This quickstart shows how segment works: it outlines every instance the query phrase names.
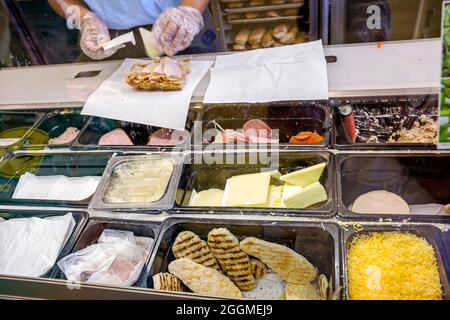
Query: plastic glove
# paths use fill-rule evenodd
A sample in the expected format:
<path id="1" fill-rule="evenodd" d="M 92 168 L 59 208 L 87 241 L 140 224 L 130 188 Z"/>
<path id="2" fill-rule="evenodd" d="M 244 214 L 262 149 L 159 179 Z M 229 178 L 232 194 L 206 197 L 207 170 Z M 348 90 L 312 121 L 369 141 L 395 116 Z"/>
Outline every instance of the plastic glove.
<path id="1" fill-rule="evenodd" d="M 170 7 L 164 11 L 157 20 L 154 25 L 152 31 L 155 39 L 160 48 L 166 55 L 171 56 L 175 55 L 176 53 L 189 47 L 196 35 L 203 29 L 204 25 L 202 13 L 194 7 L 187 6 Z"/>
<path id="2" fill-rule="evenodd" d="M 120 47 L 116 47 L 105 51 L 101 46 L 101 45 L 111 40 L 108 29 L 104 22 L 91 12 L 84 15 L 81 21 L 81 33 L 80 46 L 83 52 L 90 58 L 94 60 L 101 60 L 109 57 L 113 55 Z"/>

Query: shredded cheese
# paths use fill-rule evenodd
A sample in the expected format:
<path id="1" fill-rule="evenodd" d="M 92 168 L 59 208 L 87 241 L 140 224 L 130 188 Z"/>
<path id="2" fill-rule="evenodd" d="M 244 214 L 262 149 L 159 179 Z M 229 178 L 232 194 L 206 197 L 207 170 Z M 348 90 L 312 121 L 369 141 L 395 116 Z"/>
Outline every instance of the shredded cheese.
<path id="1" fill-rule="evenodd" d="M 442 292 L 438 267 L 434 249 L 426 240 L 411 233 L 403 232 L 379 232 L 357 236 L 349 245 L 348 255 L 349 298 L 359 300 L 442 300 Z"/>

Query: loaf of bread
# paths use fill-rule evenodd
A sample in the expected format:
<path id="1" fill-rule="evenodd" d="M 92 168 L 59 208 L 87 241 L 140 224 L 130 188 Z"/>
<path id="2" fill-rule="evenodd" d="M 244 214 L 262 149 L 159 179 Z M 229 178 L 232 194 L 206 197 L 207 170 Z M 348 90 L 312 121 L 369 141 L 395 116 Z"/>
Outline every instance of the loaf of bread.
<path id="1" fill-rule="evenodd" d="M 178 278 L 173 275 L 169 273 L 158 273 L 152 277 L 153 279 L 153 287 L 155 290 L 170 291 L 178 292 L 182 292 L 186 291 L 186 290 L 182 283 Z"/>
<path id="2" fill-rule="evenodd" d="M 273 47 L 278 47 L 285 46 L 277 40 L 275 40 L 273 44 Z"/>
<path id="3" fill-rule="evenodd" d="M 220 268 L 210 249 L 205 241 L 204 241 L 194 233 L 190 231 L 184 231 L 179 233 L 172 247 L 172 251 L 177 259 L 183 258 L 187 258 L 192 260 L 206 267 L 212 268 L 220 271 Z"/>
<path id="4" fill-rule="evenodd" d="M 242 296 L 240 291 L 229 278 L 225 276 L 216 270 L 211 268 L 207 268 L 189 259 L 183 258 L 172 261 L 168 266 L 169 272 L 179 279 L 190 289 L 195 293 L 220 297 L 241 298 Z"/>
<path id="5" fill-rule="evenodd" d="M 266 28 L 264 27 L 258 27 L 254 29 L 253 29 L 248 39 L 248 43 L 251 45 L 253 45 L 260 44 L 262 38 L 266 32 Z"/>
<path id="6" fill-rule="evenodd" d="M 241 29 L 236 35 L 234 39 L 234 42 L 237 44 L 241 45 L 245 45 L 247 42 L 249 38 L 251 32 L 250 30 L 245 28 L 246 29 Z"/>
<path id="7" fill-rule="evenodd" d="M 243 291 L 249 291 L 253 289 L 255 285 L 255 280 L 252 273 L 249 256 L 241 250 L 239 241 L 227 228 L 217 228 L 210 231 L 208 235 L 208 243 L 223 272 Z"/>
<path id="8" fill-rule="evenodd" d="M 292 27 L 286 35 L 280 39 L 279 40 L 281 44 L 288 45 L 293 44 L 297 36 L 298 32 L 298 28 L 296 27 Z"/>
<path id="9" fill-rule="evenodd" d="M 273 29 L 268 29 L 262 38 L 261 41 L 261 46 L 265 48 L 272 47 L 274 43 L 274 40 L 272 35 L 273 31 Z"/>
<path id="10" fill-rule="evenodd" d="M 285 24 L 280 24 L 276 26 L 275 27 L 273 31 L 273 35 L 275 39 L 280 39 L 284 37 L 289 31 L 289 25 Z"/>
<path id="11" fill-rule="evenodd" d="M 261 44 L 259 42 L 258 44 L 250 45 L 249 44 L 248 49 L 253 50 L 262 48 Z"/>
<path id="12" fill-rule="evenodd" d="M 270 269 L 287 282 L 295 284 L 306 284 L 312 282 L 317 276 L 317 269 L 305 258 L 291 249 L 285 246 L 250 237 L 243 240 L 240 244 L 241 249 L 250 256 L 255 257 L 262 261 Z"/>

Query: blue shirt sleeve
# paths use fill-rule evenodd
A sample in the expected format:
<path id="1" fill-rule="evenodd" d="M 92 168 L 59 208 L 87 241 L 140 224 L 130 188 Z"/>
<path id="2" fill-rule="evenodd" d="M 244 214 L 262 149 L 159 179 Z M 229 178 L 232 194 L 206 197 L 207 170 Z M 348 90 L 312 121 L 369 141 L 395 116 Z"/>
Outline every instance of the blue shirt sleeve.
<path id="1" fill-rule="evenodd" d="M 85 0 L 91 11 L 95 13 L 99 18 L 103 20 L 110 29 L 119 30 L 124 30 L 139 26 L 153 24 L 162 12 L 167 8 L 179 5 L 180 0 Z"/>

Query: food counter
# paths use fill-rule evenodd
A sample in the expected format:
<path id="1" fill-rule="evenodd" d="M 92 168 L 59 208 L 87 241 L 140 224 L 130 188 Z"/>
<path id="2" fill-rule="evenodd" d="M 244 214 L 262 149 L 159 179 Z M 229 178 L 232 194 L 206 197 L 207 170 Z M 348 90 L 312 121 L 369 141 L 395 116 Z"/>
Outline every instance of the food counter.
<path id="1" fill-rule="evenodd" d="M 206 299 L 217 297 L 321 300 L 326 299 L 389 298 L 450 299 L 450 204 L 448 166 L 450 152 L 436 151 L 435 132 L 429 130 L 430 122 L 436 121 L 439 84 L 436 75 L 435 40 L 384 44 L 384 51 L 371 45 L 351 46 L 353 50 L 365 52 L 373 58 L 371 65 L 348 57 L 350 50 L 346 46 L 325 47 L 326 55 L 337 57 L 336 62 L 328 64 L 330 101 L 293 101 L 282 103 L 208 105 L 201 103 L 209 77 L 204 78 L 195 91 L 184 130 L 176 138 L 160 139 L 161 128 L 80 115 L 79 110 L 88 94 L 102 82 L 98 79 L 73 76 L 99 68 L 103 80 L 119 66 L 117 62 L 0 71 L 0 85 L 14 91 L 23 76 L 33 88 L 27 96 L 2 91 L 2 108 L 15 111 L 1 111 L 2 125 L 0 136 L 15 139 L 1 150 L 0 173 L 0 226 L 17 217 L 33 218 L 29 224 L 50 228 L 53 223 L 61 223 L 68 229 L 59 239 L 54 262 L 32 270 L 37 276 L 22 274 L 0 276 L 0 297 L 56 299 L 173 299 Z M 420 257 L 417 266 L 408 270 L 409 262 L 402 268 L 415 290 L 401 294 L 395 280 L 399 277 L 388 262 L 404 256 Z M 243 134 L 241 144 L 224 148 L 229 133 L 236 137 L 235 129 L 254 127 L 266 128 L 271 134 L 262 141 Z M 238 275 L 228 266 L 229 261 L 221 252 L 225 242 L 234 247 L 237 261 L 245 266 Z M 225 285 L 199 287 L 189 274 L 204 274 Z M 396 70 L 381 63 L 395 51 L 410 55 L 395 65 Z M 349 108 L 355 112 L 355 127 L 348 126 L 344 111 Z M 43 72 L 50 80 L 40 83 L 28 77 Z M 52 87 L 62 89 L 53 97 L 40 93 Z M 389 75 L 409 69 L 411 64 L 420 65 L 408 75 Z M 194 134 L 211 132 L 209 140 L 194 140 Z M 28 128 L 19 135 L 8 135 L 19 125 Z M 376 72 L 381 79 L 363 78 L 364 72 Z M 381 278 L 382 272 L 392 272 L 393 278 L 385 282 Z M 41 190 L 31 187 L 36 180 L 46 184 Z M 433 290 L 421 290 L 416 283 L 427 283 Z M 289 263 L 282 265 L 276 258 L 284 255 Z M 193 59 L 212 60 L 212 56 L 198 56 Z M 237 159 L 232 165 L 225 161 L 226 157 Z M 279 136 L 271 136 L 272 129 L 279 129 Z M 379 296 L 381 285 L 389 289 Z M 7 232 L 13 232 L 13 225 L 8 224 Z M 1 263 L 0 270 L 10 270 Z M 222 161 L 208 162 L 211 157 Z"/>

